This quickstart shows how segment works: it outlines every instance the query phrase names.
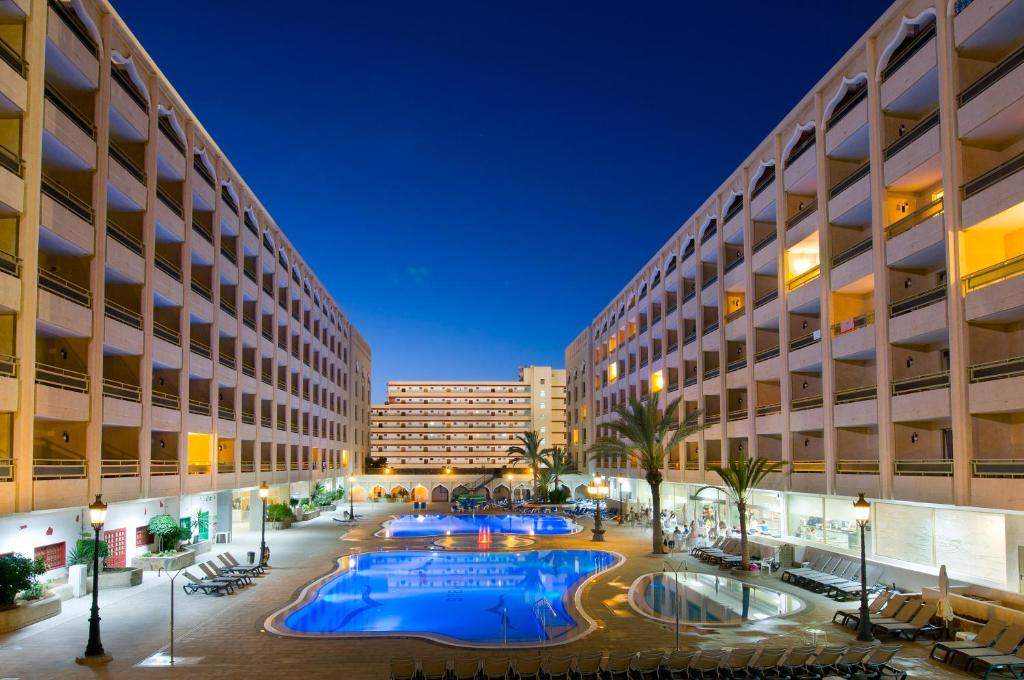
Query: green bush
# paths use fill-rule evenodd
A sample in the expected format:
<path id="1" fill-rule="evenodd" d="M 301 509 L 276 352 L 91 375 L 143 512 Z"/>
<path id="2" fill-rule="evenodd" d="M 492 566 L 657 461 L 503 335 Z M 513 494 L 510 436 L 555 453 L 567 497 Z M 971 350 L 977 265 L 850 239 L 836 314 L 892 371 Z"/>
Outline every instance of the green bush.
<path id="1" fill-rule="evenodd" d="M 162 514 L 151 517 L 148 527 L 149 533 L 156 537 L 157 548 L 157 552 L 176 549 L 180 540 L 189 540 L 182 538 L 182 531 L 176 518 L 168 514 Z"/>
<path id="2" fill-rule="evenodd" d="M 566 502 L 571 495 L 569 490 L 565 488 L 551 489 L 547 495 L 547 502 L 555 504 L 561 504 Z"/>
<path id="3" fill-rule="evenodd" d="M 78 540 L 68 556 L 67 561 L 69 565 L 87 565 L 91 569 L 94 559 L 94 554 L 96 543 L 95 539 L 88 537 L 88 534 L 83 534 L 83 538 Z M 109 556 L 109 549 L 108 544 L 104 541 L 99 541 L 99 556 L 101 563 Z"/>
<path id="4" fill-rule="evenodd" d="M 44 597 L 46 590 L 45 586 L 37 581 L 23 591 L 21 594 L 22 600 L 31 601 L 42 599 Z"/>
<path id="5" fill-rule="evenodd" d="M 191 527 L 187 527 L 181 526 L 178 531 L 178 540 L 181 542 L 191 542 L 192 538 L 192 534 Z"/>
<path id="6" fill-rule="evenodd" d="M 0 607 L 9 608 L 13 606 L 16 597 L 19 592 L 29 589 L 36 583 L 35 578 L 47 570 L 43 558 L 31 559 L 18 554 L 11 554 L 0 556 Z"/>
<path id="7" fill-rule="evenodd" d="M 294 514 L 291 508 L 288 504 L 278 503 L 272 503 L 267 506 L 266 512 L 267 514 L 267 521 L 274 522 L 280 522 L 294 520 Z"/>

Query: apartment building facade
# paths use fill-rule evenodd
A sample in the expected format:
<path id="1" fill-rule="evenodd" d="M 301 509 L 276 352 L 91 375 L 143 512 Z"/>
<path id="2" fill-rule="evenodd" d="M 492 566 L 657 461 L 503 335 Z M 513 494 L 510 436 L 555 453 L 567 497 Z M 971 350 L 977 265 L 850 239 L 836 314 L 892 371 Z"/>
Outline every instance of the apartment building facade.
<path id="1" fill-rule="evenodd" d="M 272 499 L 307 495 L 311 483 L 339 479 L 360 468 L 369 446 L 370 347 L 106 0 L 11 0 L 0 17 L 0 344 L 0 552 L 41 553 L 55 570 L 87 522 L 81 510 L 97 493 L 112 504 L 106 531 L 117 564 L 146 548 L 144 525 L 152 515 L 171 511 L 225 531 L 248 510 L 252 491 L 262 480 L 272 484 Z"/>
<path id="2" fill-rule="evenodd" d="M 955 575 L 1017 589 L 1024 573 L 1024 418 L 1024 153 L 1024 3 L 1020 0 L 898 0 L 846 53 L 566 349 L 569 447 L 580 458 L 618 403 L 659 393 L 662 400 L 680 398 L 683 414 L 701 409 L 704 428 L 672 453 L 665 470 L 667 496 L 691 520 L 730 519 L 723 494 L 703 487 L 721 482 L 708 466 L 740 456 L 760 456 L 788 463 L 755 499 L 756 521 L 771 535 L 841 550 L 857 550 L 850 500 L 862 491 L 875 501 L 869 548 L 876 558 L 928 571 L 946 563 Z M 607 469 L 635 500 L 646 492 L 626 465 Z"/>
<path id="3" fill-rule="evenodd" d="M 507 448 L 520 444 L 516 436 L 529 431 L 538 431 L 546 447 L 566 447 L 565 412 L 565 369 L 531 366 L 521 368 L 517 381 L 388 381 L 387 404 L 372 406 L 371 457 L 386 458 L 388 467 L 397 470 L 418 470 L 452 474 L 498 469 L 508 464 Z"/>

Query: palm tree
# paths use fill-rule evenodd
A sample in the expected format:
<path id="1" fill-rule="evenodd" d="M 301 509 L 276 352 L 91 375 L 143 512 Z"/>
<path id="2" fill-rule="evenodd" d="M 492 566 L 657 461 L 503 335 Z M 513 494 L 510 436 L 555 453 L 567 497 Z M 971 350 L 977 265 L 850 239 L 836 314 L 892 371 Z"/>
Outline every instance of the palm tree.
<path id="1" fill-rule="evenodd" d="M 736 504 L 739 515 L 741 548 L 741 570 L 749 571 L 750 559 L 747 531 L 747 504 L 753 490 L 757 488 L 767 475 L 780 471 L 785 465 L 786 461 L 775 461 L 759 457 L 750 458 L 744 457 L 729 460 L 726 466 L 710 466 L 710 470 L 718 474 L 722 481 L 726 491 Z"/>
<path id="2" fill-rule="evenodd" d="M 534 430 L 515 436 L 520 442 L 521 446 L 512 446 L 507 449 L 507 454 L 511 456 L 510 464 L 524 463 L 530 466 L 532 470 L 533 496 L 536 496 L 539 467 L 544 460 L 549 449 L 542 448 L 543 442 L 539 433 Z"/>
<path id="3" fill-rule="evenodd" d="M 550 477 L 555 490 L 561 489 L 560 481 L 562 476 L 575 471 L 575 467 L 568 455 L 561 447 L 554 447 L 546 450 L 546 454 L 543 459 L 545 471 Z"/>
<path id="4" fill-rule="evenodd" d="M 641 401 L 632 398 L 628 404 L 617 405 L 614 410 L 619 419 L 603 425 L 618 436 L 599 436 L 587 452 L 597 460 L 604 461 L 615 458 L 625 458 L 643 469 L 651 491 L 653 526 L 653 552 L 660 555 L 666 552 L 662 543 L 660 487 L 668 454 L 673 450 L 688 436 L 700 429 L 698 422 L 700 409 L 687 414 L 682 423 L 676 421 L 680 399 L 675 399 L 666 405 L 663 414 L 659 413 L 659 394 L 655 393 L 649 400 Z"/>

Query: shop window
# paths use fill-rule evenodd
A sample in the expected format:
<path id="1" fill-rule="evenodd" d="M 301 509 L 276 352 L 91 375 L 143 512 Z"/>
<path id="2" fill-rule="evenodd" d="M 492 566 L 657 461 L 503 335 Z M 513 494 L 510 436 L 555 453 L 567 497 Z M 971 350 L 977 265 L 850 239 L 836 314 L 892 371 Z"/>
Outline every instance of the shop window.
<path id="1" fill-rule="evenodd" d="M 45 562 L 47 571 L 64 567 L 66 563 L 66 544 L 64 542 L 35 547 L 34 555 L 35 559 L 42 558 Z"/>
<path id="2" fill-rule="evenodd" d="M 822 497 L 791 495 L 788 499 L 788 525 L 790 534 L 802 539 L 812 541 L 823 541 L 824 520 L 823 501 Z"/>

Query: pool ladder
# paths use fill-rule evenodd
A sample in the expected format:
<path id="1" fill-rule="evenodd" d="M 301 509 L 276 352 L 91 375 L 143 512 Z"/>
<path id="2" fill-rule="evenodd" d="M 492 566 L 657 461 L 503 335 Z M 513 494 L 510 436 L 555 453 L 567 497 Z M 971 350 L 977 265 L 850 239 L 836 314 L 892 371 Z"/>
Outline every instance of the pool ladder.
<path id="1" fill-rule="evenodd" d="M 541 627 L 542 639 L 548 639 L 547 628 L 558 615 L 551 603 L 547 598 L 540 598 L 533 605 L 533 612 L 537 620 Z"/>

